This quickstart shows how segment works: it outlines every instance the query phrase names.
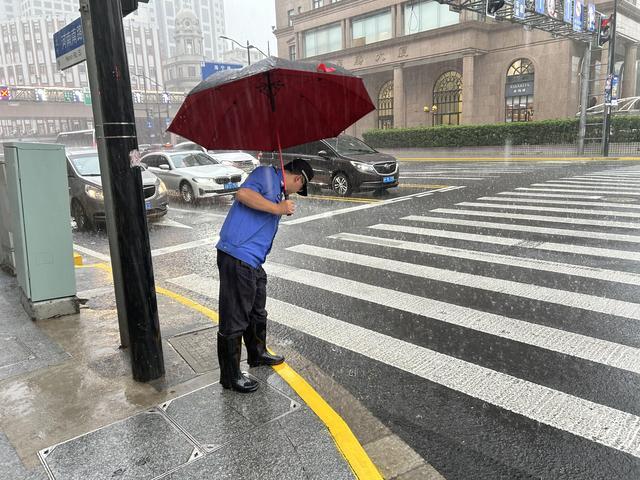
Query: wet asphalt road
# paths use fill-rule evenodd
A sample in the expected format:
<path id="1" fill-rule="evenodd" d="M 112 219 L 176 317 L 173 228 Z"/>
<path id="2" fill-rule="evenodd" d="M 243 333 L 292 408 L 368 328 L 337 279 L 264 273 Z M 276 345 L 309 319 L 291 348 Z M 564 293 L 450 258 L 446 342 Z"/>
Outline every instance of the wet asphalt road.
<path id="1" fill-rule="evenodd" d="M 297 214 L 282 221 L 267 267 L 274 343 L 289 344 L 341 384 L 447 479 L 511 479 L 515 478 L 640 479 L 640 308 L 638 290 L 640 283 L 640 162 L 473 162 L 404 162 L 401 168 L 402 187 L 381 198 L 364 193 L 340 200 L 326 191 L 297 201 Z M 180 287 L 185 294 L 199 281 L 216 281 L 214 245 L 190 243 L 210 239 L 213 243 L 230 205 L 228 198 L 192 207 L 173 200 L 167 218 L 149 225 L 157 284 Z M 106 233 L 74 233 L 75 244 L 108 255 Z"/>

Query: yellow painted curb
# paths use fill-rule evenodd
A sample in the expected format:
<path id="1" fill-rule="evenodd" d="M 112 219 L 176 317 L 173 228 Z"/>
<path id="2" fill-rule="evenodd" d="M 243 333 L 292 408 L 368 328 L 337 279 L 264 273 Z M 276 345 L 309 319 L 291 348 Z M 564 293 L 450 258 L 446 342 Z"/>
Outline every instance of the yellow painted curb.
<path id="1" fill-rule="evenodd" d="M 83 264 L 83 260 L 82 256 L 74 252 L 73 256 L 74 260 L 74 265 L 77 266 L 82 266 Z"/>
<path id="2" fill-rule="evenodd" d="M 326 426 L 334 439 L 337 447 L 348 463 L 358 479 L 367 480 L 383 480 L 383 477 L 347 424 L 319 394 L 298 374 L 286 363 L 272 367 L 291 387 L 314 412 Z M 184 296 L 161 287 L 156 287 L 156 292 L 172 299 L 207 316 L 214 323 L 219 323 L 218 313 Z M 111 272 L 111 267 L 103 262 L 84 266 L 87 268 L 92 267 Z"/>

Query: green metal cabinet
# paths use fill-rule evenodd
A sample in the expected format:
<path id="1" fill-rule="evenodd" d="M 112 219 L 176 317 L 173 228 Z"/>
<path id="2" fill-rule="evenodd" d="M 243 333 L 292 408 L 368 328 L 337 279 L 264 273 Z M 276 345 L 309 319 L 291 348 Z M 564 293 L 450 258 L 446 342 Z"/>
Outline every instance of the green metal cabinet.
<path id="1" fill-rule="evenodd" d="M 33 303 L 70 297 L 75 297 L 76 290 L 66 162 L 64 146 L 55 144 L 23 143 L 5 143 L 4 148 L 10 208 L 12 212 L 12 229 L 15 254 L 16 272 L 19 284 L 28 300 Z"/>

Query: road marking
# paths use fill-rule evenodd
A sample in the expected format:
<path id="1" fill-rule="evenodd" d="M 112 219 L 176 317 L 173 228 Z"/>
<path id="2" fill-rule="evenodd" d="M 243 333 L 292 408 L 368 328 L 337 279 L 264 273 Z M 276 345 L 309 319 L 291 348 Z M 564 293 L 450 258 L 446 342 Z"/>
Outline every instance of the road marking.
<path id="1" fill-rule="evenodd" d="M 495 176 L 479 177 L 464 177 L 442 176 L 426 175 L 424 176 L 402 176 L 398 177 L 402 180 L 407 179 L 415 180 L 418 179 L 437 179 L 458 180 L 484 180 L 488 178 L 499 178 Z"/>
<path id="2" fill-rule="evenodd" d="M 595 196 L 593 195 L 572 195 L 560 194 L 540 193 L 536 193 L 514 192 L 506 191 L 504 192 L 498 192 L 497 195 L 508 195 L 521 196 L 534 197 L 557 198 L 563 198 L 586 199 L 601 199 L 604 198 L 600 195 Z"/>
<path id="3" fill-rule="evenodd" d="M 576 162 L 581 163 L 595 161 L 609 161 L 613 162 L 618 161 L 639 161 L 640 157 L 608 157 L 604 160 L 603 157 L 396 157 L 400 161 L 444 162 L 503 162 L 507 163 L 512 162 L 528 162 L 537 163 L 561 161 L 566 162 Z"/>
<path id="4" fill-rule="evenodd" d="M 534 241 L 487 235 L 473 234 L 453 231 L 432 229 L 402 225 L 377 224 L 368 227 L 372 229 L 413 234 L 425 236 L 429 236 L 474 242 L 479 242 L 500 245 L 512 246 L 520 248 L 526 248 L 558 252 L 569 253 L 581 256 L 594 256 L 635 261 L 640 261 L 640 253 L 629 251 L 591 247 L 559 243 Z"/>
<path id="5" fill-rule="evenodd" d="M 191 249 L 209 245 L 213 245 L 217 243 L 219 239 L 219 236 L 215 236 L 210 238 L 201 239 L 181 244 L 155 249 L 151 251 L 152 257 L 155 257 L 172 253 Z"/>
<path id="6" fill-rule="evenodd" d="M 347 233 L 340 233 L 326 237 L 329 238 L 392 248 L 466 259 L 485 263 L 506 265 L 555 273 L 578 276 L 611 282 L 640 286 L 640 275 L 621 271 L 604 269 L 550 261 L 533 258 L 527 258 L 472 250 L 399 240 Z"/>
<path id="7" fill-rule="evenodd" d="M 180 251 L 196 248 L 203 246 L 216 244 L 219 238 L 217 235 L 216 237 L 196 240 L 194 241 L 167 247 L 160 248 L 151 250 L 151 256 L 156 257 Z M 110 263 L 111 257 L 91 249 L 74 244 L 74 249 L 105 262 Z"/>
<path id="8" fill-rule="evenodd" d="M 162 220 L 153 222 L 152 225 L 155 226 L 160 226 L 173 227 L 187 229 L 193 229 L 193 227 L 191 226 L 186 225 L 173 220 L 163 217 Z"/>
<path id="9" fill-rule="evenodd" d="M 426 222 L 442 224 L 446 224 L 459 225 L 502 230 L 507 231 L 519 231 L 529 233 L 538 233 L 556 236 L 564 236 L 595 239 L 624 242 L 640 243 L 640 236 L 617 234 L 611 234 L 599 232 L 562 229 L 511 224 L 464 220 L 439 217 L 415 216 L 415 215 L 403 217 L 402 220 Z"/>
<path id="10" fill-rule="evenodd" d="M 640 228 L 640 224 L 635 223 L 599 220 L 597 219 L 581 219 L 568 217 L 539 215 L 527 215 L 508 212 L 496 212 L 459 209 L 446 209 L 443 208 L 431 210 L 432 212 L 462 215 L 469 215 L 494 217 L 520 219 L 552 222 L 572 224 L 593 225 L 597 225 L 621 228 L 629 228 L 636 229 Z M 640 218 L 640 213 L 603 210 L 597 210 L 562 208 L 545 207 L 544 212 L 571 213 L 577 213 L 587 215 L 617 216 L 619 217 Z M 510 210 L 541 211 L 539 206 L 530 206 L 473 202 L 461 202 L 455 205 L 464 206 L 498 208 Z"/>
<path id="11" fill-rule="evenodd" d="M 444 188 L 448 186 L 446 185 L 441 185 L 421 184 L 402 183 L 397 186 L 400 188 L 431 188 L 429 189 L 438 188 Z"/>
<path id="12" fill-rule="evenodd" d="M 519 297 L 549 303 L 610 315 L 618 316 L 640 321 L 640 304 L 631 302 L 563 290 L 486 276 L 461 272 L 422 265 L 416 265 L 406 262 L 312 246 L 303 244 L 287 248 L 287 250 L 308 255 L 376 269 L 451 284 L 464 286 L 480 290 Z"/>
<path id="13" fill-rule="evenodd" d="M 632 182 L 628 181 L 620 182 L 616 181 L 612 181 L 584 180 L 577 180 L 573 179 L 569 180 L 561 179 L 552 181 L 555 183 L 573 185 L 596 186 L 601 186 L 605 187 L 610 186 L 616 187 L 617 186 L 623 186 L 636 187 L 640 186 L 640 181 L 636 181 Z"/>
<path id="14" fill-rule="evenodd" d="M 226 218 L 227 214 L 222 214 L 210 212 L 205 210 L 179 209 L 181 208 L 170 207 L 170 212 L 176 212 L 194 214 L 200 215 L 204 215 L 221 218 Z"/>
<path id="15" fill-rule="evenodd" d="M 521 191 L 544 192 L 553 192 L 576 193 L 585 193 L 609 195 L 617 194 L 622 195 L 640 195 L 640 192 L 630 192 L 610 190 L 601 190 L 597 191 L 585 190 L 577 190 L 557 188 L 535 188 L 519 187 L 515 190 Z"/>
<path id="16" fill-rule="evenodd" d="M 73 247 L 75 251 L 76 250 L 80 252 L 98 259 L 105 262 L 110 262 L 111 259 L 109 255 L 106 255 L 101 253 L 79 245 L 74 243 Z"/>
<path id="17" fill-rule="evenodd" d="M 525 198 L 491 197 L 481 197 L 477 200 L 496 201 L 523 202 L 526 203 L 551 204 L 557 204 L 591 206 L 597 206 L 613 208 L 640 209 L 640 205 L 623 203 L 597 202 L 587 202 L 563 200 L 561 199 L 549 200 L 534 198 L 529 199 Z M 601 198 L 600 196 L 595 198 Z"/>
<path id="18" fill-rule="evenodd" d="M 310 215 L 293 220 L 281 221 L 279 225 L 293 225 L 305 223 L 312 221 L 329 218 L 336 216 L 357 211 L 409 200 L 415 197 L 430 195 L 434 193 L 440 193 L 452 190 L 454 189 L 465 188 L 464 186 L 451 186 L 451 187 L 416 193 L 368 204 L 320 213 L 321 214 Z"/>
<path id="19" fill-rule="evenodd" d="M 307 198 L 312 199 L 324 200 L 335 201 L 347 202 L 360 203 L 377 203 L 381 201 L 377 199 L 355 198 L 350 198 L 330 196 L 308 195 Z"/>
<path id="20" fill-rule="evenodd" d="M 640 417 L 478 365 L 315 312 L 269 298 L 266 303 L 271 320 L 338 347 L 348 350 L 385 365 L 390 365 L 413 375 L 481 400 L 506 410 L 552 427 L 634 456 L 639 457 Z M 347 283 L 334 284 L 337 278 L 305 270 L 294 270 L 286 276 L 307 285 L 329 288 L 332 292 L 337 289 L 357 295 L 361 293 Z M 575 338 L 571 343 L 556 342 L 555 333 L 568 334 L 557 330 L 538 340 L 544 343 L 555 343 L 559 349 L 570 349 L 583 358 L 584 354 L 600 356 L 598 348 L 589 351 L 579 344 L 581 339 L 590 344 L 593 340 L 586 337 L 582 339 Z M 374 286 L 372 291 L 362 292 L 362 296 L 373 299 L 379 304 L 386 298 L 394 298 L 397 292 L 381 294 Z M 183 280 L 180 286 L 208 296 L 212 286 L 207 286 L 205 292 L 198 291 L 201 280 L 195 277 L 192 286 Z M 423 308 L 420 314 L 443 315 L 452 305 L 442 304 L 446 308 L 426 313 Z M 629 362 L 637 362 L 638 357 L 636 352 L 629 357 Z M 469 318 L 471 324 L 480 323 L 474 318 Z M 454 314 L 452 320 L 464 321 Z M 503 316 L 494 327 L 499 329 Z M 619 346 L 626 350 L 631 347 Z"/>
<path id="21" fill-rule="evenodd" d="M 551 182 L 545 183 L 537 183 L 529 185 L 535 187 L 557 187 L 571 189 L 597 189 L 601 188 L 603 191 L 611 193 L 637 192 L 639 191 L 639 187 L 614 187 L 610 188 L 599 185 L 581 185 L 563 184 Z"/>

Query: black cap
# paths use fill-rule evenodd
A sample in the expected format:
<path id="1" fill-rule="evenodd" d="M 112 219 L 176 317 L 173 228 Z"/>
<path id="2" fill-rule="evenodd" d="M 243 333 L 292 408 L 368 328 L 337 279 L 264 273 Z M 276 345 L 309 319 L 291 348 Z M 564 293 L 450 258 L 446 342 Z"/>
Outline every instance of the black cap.
<path id="1" fill-rule="evenodd" d="M 304 185 L 301 190 L 297 193 L 303 196 L 307 196 L 307 188 L 308 184 L 314 176 L 314 172 L 310 164 L 306 161 L 300 158 L 295 158 L 284 166 L 284 169 L 294 174 L 298 175 L 302 175 L 305 179 Z"/>

